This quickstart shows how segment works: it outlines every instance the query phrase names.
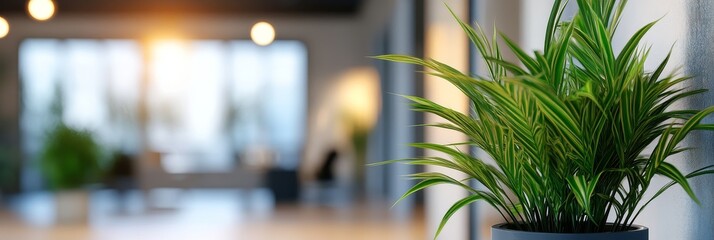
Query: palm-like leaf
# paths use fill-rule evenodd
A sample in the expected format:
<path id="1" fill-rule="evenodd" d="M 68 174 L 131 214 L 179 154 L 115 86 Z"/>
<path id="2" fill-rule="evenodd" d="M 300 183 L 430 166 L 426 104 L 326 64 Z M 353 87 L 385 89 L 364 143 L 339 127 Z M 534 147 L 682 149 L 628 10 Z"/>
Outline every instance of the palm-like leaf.
<path id="1" fill-rule="evenodd" d="M 671 179 L 671 183 L 661 188 L 653 198 L 674 185 L 679 185 L 696 201 L 695 196 L 688 182 L 691 177 L 714 173 L 711 165 L 686 175 L 664 160 L 687 149 L 677 147 L 692 130 L 714 130 L 714 126 L 701 123 L 702 119 L 714 111 L 714 107 L 701 110 L 671 110 L 672 103 L 704 91 L 699 89 L 691 90 L 677 88 L 678 84 L 689 79 L 675 75 L 663 76 L 669 56 L 651 73 L 643 68 L 649 50 L 638 46 L 640 41 L 656 22 L 648 24 L 635 33 L 620 52 L 615 53 L 612 46 L 612 39 L 627 1 L 607 0 L 577 0 L 579 11 L 571 21 L 560 21 L 566 2 L 556 0 L 546 30 L 544 52 L 527 53 L 505 35 L 501 37 L 519 61 L 511 62 L 503 59 L 495 37 L 490 39 L 480 28 L 475 29 L 456 18 L 484 60 L 489 72 L 487 77 L 472 77 L 436 60 L 397 55 L 383 55 L 375 58 L 420 65 L 430 70 L 429 74 L 443 78 L 459 88 L 471 101 L 474 115 L 469 116 L 420 97 L 406 96 L 412 101 L 414 110 L 438 115 L 449 122 L 430 125 L 460 132 L 468 136 L 470 145 L 480 148 L 496 162 L 493 166 L 450 145 L 420 143 L 412 146 L 446 153 L 450 158 L 427 157 L 388 162 L 442 166 L 460 171 L 484 185 L 487 191 L 472 189 L 462 180 L 457 180 L 442 174 L 422 173 L 412 177 L 423 180 L 406 193 L 404 197 L 435 184 L 453 184 L 467 189 L 472 195 L 457 202 L 445 215 L 439 230 L 456 210 L 475 201 L 485 201 L 497 209 L 512 227 L 532 231 L 557 232 L 594 232 L 627 229 L 642 210 L 652 199 L 642 201 L 653 177 L 658 175 Z M 644 149 L 653 142 L 655 147 L 650 155 Z M 607 218 L 612 215 L 616 221 L 608 223 Z"/>

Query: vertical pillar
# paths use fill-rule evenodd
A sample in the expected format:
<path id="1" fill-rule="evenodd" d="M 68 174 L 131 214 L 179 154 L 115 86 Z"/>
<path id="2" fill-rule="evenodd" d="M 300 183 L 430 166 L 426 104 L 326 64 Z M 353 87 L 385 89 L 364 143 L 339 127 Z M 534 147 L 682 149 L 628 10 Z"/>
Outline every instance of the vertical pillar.
<path id="1" fill-rule="evenodd" d="M 387 73 L 386 91 L 389 92 L 382 97 L 390 99 L 384 101 L 389 112 L 385 118 L 390 128 L 390 149 L 385 149 L 388 153 L 390 159 L 399 159 L 413 157 L 413 149 L 407 145 L 414 141 L 415 121 L 407 100 L 394 94 L 414 95 L 415 91 L 414 87 L 417 83 L 414 77 L 416 69 L 412 65 L 396 63 L 387 63 L 390 69 Z M 413 10 L 415 4 L 413 0 L 397 0 L 393 17 L 390 22 L 387 45 L 390 53 L 414 55 L 415 49 L 413 35 L 414 25 Z M 387 183 L 387 200 L 393 202 L 411 187 L 412 183 L 406 179 L 405 175 L 413 173 L 413 166 L 402 164 L 393 164 L 388 166 Z M 399 218 L 408 218 L 414 206 L 414 197 L 411 197 L 394 206 L 393 210 Z"/>
<path id="2" fill-rule="evenodd" d="M 460 0 L 449 0 L 445 1 L 425 1 L 425 58 L 433 58 L 462 71 L 468 71 L 468 42 L 467 37 L 444 5 L 445 2 L 462 20 L 467 21 L 468 1 Z M 457 201 L 467 196 L 465 190 L 455 186 L 440 185 L 426 190 L 425 199 L 427 232 L 432 236 L 435 232 L 445 212 Z M 464 112 L 468 112 L 468 99 L 457 89 L 444 80 L 431 76 L 425 76 L 424 87 L 424 93 L 425 97 L 445 106 Z M 468 213 L 465 209 L 453 215 L 442 231 L 439 239 L 468 239 Z M 441 143 L 451 143 L 462 142 L 466 140 L 466 136 L 456 132 L 435 128 L 426 128 L 424 135 L 426 142 Z M 425 171 L 441 172 L 461 180 L 464 174 L 438 167 L 428 166 Z M 434 115 L 425 115 L 425 123 L 443 122 L 444 120 Z M 439 156 L 440 152 L 426 151 L 425 156 Z"/>
<path id="3" fill-rule="evenodd" d="M 699 108 L 714 105 L 714 92 L 711 91 L 714 87 L 714 54 L 714 11 L 714 2 L 707 0 L 686 0 L 684 6 L 686 11 L 687 31 L 687 41 L 677 41 L 686 48 L 685 69 L 690 76 L 697 76 L 694 80 L 697 87 L 702 87 L 710 89 L 708 92 L 690 101 L 693 107 Z M 689 210 L 689 223 L 678 223 L 684 226 L 690 226 L 683 229 L 692 233 L 691 239 L 705 239 L 714 235 L 714 229 L 710 226 L 714 225 L 714 192 L 710 189 L 714 184 L 714 176 L 707 176 L 693 179 L 692 185 L 701 203 Z M 693 138 L 696 143 L 693 155 L 689 157 L 694 163 L 690 169 L 708 165 L 714 164 L 714 146 L 710 143 L 714 142 L 714 133 L 708 132 L 697 132 Z M 660 219 L 663 225 L 672 224 L 667 217 Z M 711 124 L 713 119 L 710 117 L 704 121 Z M 664 202 L 663 209 L 668 204 Z M 667 227 L 661 227 L 666 231 Z M 683 196 L 686 194 L 678 194 Z"/>

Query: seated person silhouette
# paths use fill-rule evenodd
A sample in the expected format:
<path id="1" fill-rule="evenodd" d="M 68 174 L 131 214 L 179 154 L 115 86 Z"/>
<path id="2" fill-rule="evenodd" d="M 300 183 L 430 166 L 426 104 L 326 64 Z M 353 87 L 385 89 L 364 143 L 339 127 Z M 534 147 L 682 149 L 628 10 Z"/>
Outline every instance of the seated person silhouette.
<path id="1" fill-rule="evenodd" d="M 338 157 L 338 153 L 336 149 L 332 148 L 328 153 L 320 169 L 317 173 L 317 181 L 320 182 L 333 182 L 335 179 L 335 170 L 334 170 L 336 162 Z"/>

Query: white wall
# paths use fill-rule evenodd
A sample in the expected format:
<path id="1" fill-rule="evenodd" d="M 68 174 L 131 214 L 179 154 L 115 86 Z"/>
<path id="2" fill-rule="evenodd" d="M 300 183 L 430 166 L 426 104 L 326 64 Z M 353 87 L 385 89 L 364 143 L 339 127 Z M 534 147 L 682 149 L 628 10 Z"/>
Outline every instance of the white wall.
<path id="1" fill-rule="evenodd" d="M 521 39 L 522 47 L 527 50 L 540 50 L 542 51 L 544 43 L 544 34 L 548 23 L 549 13 L 553 4 L 553 0 L 530 0 L 526 1 L 522 1 L 522 5 L 520 8 L 521 17 L 519 22 L 521 30 Z"/>
<path id="2" fill-rule="evenodd" d="M 655 69 L 661 60 L 665 58 L 671 46 L 674 46 L 672 50 L 672 57 L 667 71 L 672 71 L 676 67 L 685 65 L 685 61 L 687 37 L 687 29 L 686 8 L 684 0 L 632 0 L 628 4 L 618 33 L 613 40 L 613 45 L 618 49 L 625 45 L 631 35 L 644 25 L 659 18 L 663 19 L 647 34 L 641 43 L 653 45 L 649 56 L 649 60 L 646 64 L 648 69 Z M 696 204 L 690 200 L 680 187 L 674 187 L 656 200 L 642 213 L 635 223 L 650 227 L 650 239 L 655 240 L 682 239 L 700 239 L 692 238 L 694 233 L 690 227 L 691 219 L 691 211 Z M 681 155 L 669 160 L 686 171 L 692 171 L 694 167 L 684 163 Z M 653 188 L 669 182 L 661 178 L 656 178 L 652 187 Z M 683 104 L 679 104 L 678 108 L 687 107 Z"/>

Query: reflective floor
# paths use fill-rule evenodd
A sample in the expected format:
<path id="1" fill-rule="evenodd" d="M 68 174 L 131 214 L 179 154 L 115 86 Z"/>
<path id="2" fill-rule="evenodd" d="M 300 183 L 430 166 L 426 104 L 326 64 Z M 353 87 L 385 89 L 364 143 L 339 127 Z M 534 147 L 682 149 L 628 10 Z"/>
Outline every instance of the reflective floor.
<path id="1" fill-rule="evenodd" d="M 92 193 L 89 223 L 77 225 L 59 225 L 54 223 L 54 199 L 51 193 L 37 193 L 27 194 L 12 200 L 9 207 L 4 208 L 0 213 L 0 239 L 35 240 L 53 239 L 70 240 L 95 239 L 107 240 L 144 239 L 258 239 L 289 239 L 293 240 L 340 239 L 425 239 L 423 216 L 417 212 L 408 217 L 396 217 L 390 212 L 388 204 L 338 204 L 308 203 L 284 205 L 275 205 L 268 190 L 241 191 L 237 190 L 164 190 L 153 192 L 149 198 L 155 207 L 145 210 L 145 197 L 135 191 L 123 196 L 118 196 L 114 191 L 97 191 Z"/>

